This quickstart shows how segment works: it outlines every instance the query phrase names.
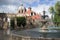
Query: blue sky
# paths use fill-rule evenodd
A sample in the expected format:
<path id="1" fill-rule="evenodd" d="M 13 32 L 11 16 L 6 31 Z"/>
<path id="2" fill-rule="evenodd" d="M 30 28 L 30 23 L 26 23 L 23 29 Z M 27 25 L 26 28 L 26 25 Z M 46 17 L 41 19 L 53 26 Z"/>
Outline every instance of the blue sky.
<path id="1" fill-rule="evenodd" d="M 21 4 L 23 4 L 26 8 L 31 7 L 32 7 L 32 10 L 39 13 L 40 12 L 41 14 L 44 9 L 47 11 L 48 11 L 49 7 L 54 5 L 55 4 L 57 0 L 0 0 L 0 12 L 4 12 L 2 11 L 7 12 L 12 12 L 12 13 L 16 12 L 18 8 L 20 5 Z"/>

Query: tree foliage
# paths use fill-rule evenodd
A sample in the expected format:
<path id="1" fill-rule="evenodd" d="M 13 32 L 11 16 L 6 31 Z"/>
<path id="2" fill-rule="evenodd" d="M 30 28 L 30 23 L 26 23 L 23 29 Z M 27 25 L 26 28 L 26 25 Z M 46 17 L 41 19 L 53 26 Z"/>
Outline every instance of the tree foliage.
<path id="1" fill-rule="evenodd" d="M 53 15 L 51 17 L 53 22 L 53 17 L 55 13 L 54 8 L 52 5 L 49 9 L 49 12 Z"/>
<path id="2" fill-rule="evenodd" d="M 10 22 L 11 26 L 10 24 L 11 28 L 11 29 L 15 29 L 14 28 L 15 23 L 14 25 L 14 19 L 11 19 Z"/>
<path id="3" fill-rule="evenodd" d="M 23 28 L 26 24 L 26 18 L 24 17 L 16 17 L 17 21 L 17 25 L 20 27 L 22 24 Z"/>
<path id="4" fill-rule="evenodd" d="M 60 1 L 55 4 L 55 8 L 56 14 L 58 14 L 59 16 L 60 12 Z"/>
<path id="5" fill-rule="evenodd" d="M 54 18 L 53 19 L 56 26 L 60 26 L 60 1 L 58 1 L 55 5 L 54 7 L 50 7 L 50 13 L 53 13 L 54 11 Z"/>
<path id="6" fill-rule="evenodd" d="M 54 10 L 53 6 L 52 5 L 49 9 L 49 12 L 53 14 Z"/>

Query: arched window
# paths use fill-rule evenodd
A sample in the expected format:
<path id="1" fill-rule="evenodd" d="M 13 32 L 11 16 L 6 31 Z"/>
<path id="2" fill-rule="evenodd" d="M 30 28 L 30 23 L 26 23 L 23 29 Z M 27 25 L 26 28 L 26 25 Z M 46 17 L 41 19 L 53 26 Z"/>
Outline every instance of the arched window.
<path id="1" fill-rule="evenodd" d="M 22 8 L 22 12 L 23 14 L 23 10 Z"/>
<path id="2" fill-rule="evenodd" d="M 34 14 L 35 15 L 36 15 L 35 11 Z"/>
<path id="3" fill-rule="evenodd" d="M 25 11 L 26 13 L 26 9 L 25 7 Z"/>
<path id="4" fill-rule="evenodd" d="M 19 12 L 20 14 L 20 9 Z"/>
<path id="5" fill-rule="evenodd" d="M 31 12 L 31 16 L 33 16 L 33 12 Z"/>

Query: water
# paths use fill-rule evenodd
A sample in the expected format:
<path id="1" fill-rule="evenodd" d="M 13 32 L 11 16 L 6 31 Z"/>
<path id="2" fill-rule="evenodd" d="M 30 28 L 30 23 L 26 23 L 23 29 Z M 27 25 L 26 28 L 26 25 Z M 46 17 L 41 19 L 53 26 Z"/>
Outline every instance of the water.
<path id="1" fill-rule="evenodd" d="M 32 31 L 39 32 L 41 35 L 41 37 L 53 38 L 60 38 L 60 30 L 51 29 L 53 30 L 49 29 L 50 30 L 43 30 L 39 28 L 36 28 L 34 29 L 29 30 Z"/>
<path id="2" fill-rule="evenodd" d="M 39 37 L 52 38 L 60 38 L 60 30 L 49 30 L 51 29 L 47 30 L 43 30 L 39 28 L 33 28 L 35 29 L 31 29 L 20 31 L 15 31 L 14 29 L 13 33 L 19 35 L 24 36 L 27 37 L 25 36 L 34 37 Z"/>
<path id="3" fill-rule="evenodd" d="M 46 29 L 36 28 L 34 29 L 30 29 L 30 31 L 42 32 L 59 32 L 56 30 L 52 30 L 48 29 L 50 30 Z"/>

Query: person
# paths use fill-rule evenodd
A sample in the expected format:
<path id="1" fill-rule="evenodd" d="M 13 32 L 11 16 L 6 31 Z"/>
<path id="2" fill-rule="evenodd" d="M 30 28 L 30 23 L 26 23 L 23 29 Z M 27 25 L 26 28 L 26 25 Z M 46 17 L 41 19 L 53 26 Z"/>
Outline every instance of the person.
<path id="1" fill-rule="evenodd" d="M 4 22 L 3 28 L 4 30 L 4 34 L 7 34 L 7 26 L 8 26 L 7 22 Z"/>

